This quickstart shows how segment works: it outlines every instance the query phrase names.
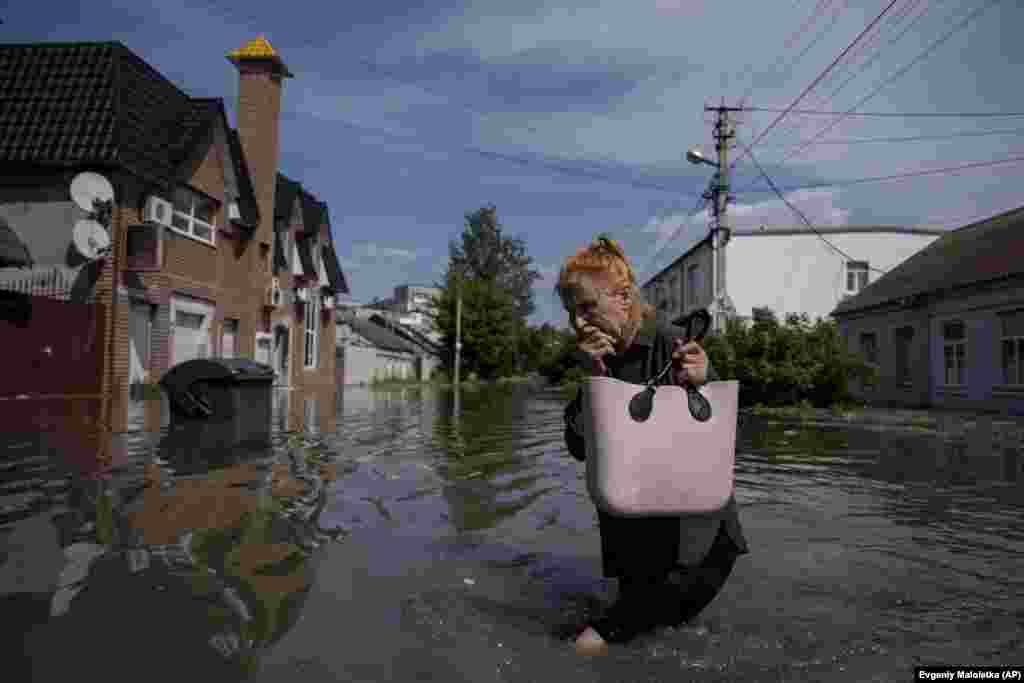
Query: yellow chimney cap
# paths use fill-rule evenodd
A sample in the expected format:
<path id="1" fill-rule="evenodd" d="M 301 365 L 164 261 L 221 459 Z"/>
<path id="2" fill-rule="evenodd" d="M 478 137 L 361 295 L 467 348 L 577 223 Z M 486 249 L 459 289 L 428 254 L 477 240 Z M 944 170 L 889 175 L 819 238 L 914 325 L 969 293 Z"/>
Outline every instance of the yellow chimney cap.
<path id="1" fill-rule="evenodd" d="M 243 61 L 271 61 L 282 71 L 285 76 L 291 77 L 292 75 L 284 64 L 280 56 L 266 38 L 261 34 L 226 55 L 228 60 L 237 65 Z"/>

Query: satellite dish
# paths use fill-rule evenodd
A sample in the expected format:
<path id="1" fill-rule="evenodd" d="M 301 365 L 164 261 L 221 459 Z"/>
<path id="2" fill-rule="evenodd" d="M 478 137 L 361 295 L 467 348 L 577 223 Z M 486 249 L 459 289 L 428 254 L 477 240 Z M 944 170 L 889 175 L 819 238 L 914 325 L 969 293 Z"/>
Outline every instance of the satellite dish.
<path id="1" fill-rule="evenodd" d="M 110 240 L 107 232 L 99 222 L 89 219 L 83 219 L 76 222 L 74 227 L 72 240 L 74 245 L 84 258 L 91 261 L 95 260 L 106 254 L 110 247 Z"/>
<path id="2" fill-rule="evenodd" d="M 113 187 L 105 177 L 97 173 L 91 172 L 82 172 L 75 176 L 70 185 L 70 194 L 75 203 L 83 210 L 91 214 L 97 209 L 93 203 L 97 200 L 104 202 L 113 201 L 114 197 Z"/>

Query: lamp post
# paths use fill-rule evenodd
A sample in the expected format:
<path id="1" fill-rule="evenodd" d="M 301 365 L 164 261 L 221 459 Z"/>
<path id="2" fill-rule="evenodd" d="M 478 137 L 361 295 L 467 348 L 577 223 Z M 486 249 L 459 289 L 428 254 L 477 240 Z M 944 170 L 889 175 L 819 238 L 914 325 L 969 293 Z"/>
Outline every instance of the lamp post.
<path id="1" fill-rule="evenodd" d="M 462 345 L 461 340 L 461 324 L 462 302 L 462 272 L 457 270 L 456 295 L 456 336 L 454 358 L 454 380 L 456 392 L 460 384 L 460 374 L 461 352 Z"/>
<path id="2" fill-rule="evenodd" d="M 727 159 L 728 141 L 733 135 L 729 116 L 731 111 L 739 111 L 739 108 L 721 107 L 704 107 L 708 111 L 718 112 L 713 135 L 716 141 L 717 162 L 706 158 L 698 148 L 692 148 L 686 152 L 686 159 L 693 164 L 705 164 L 717 168 L 710 186 L 704 197 L 712 201 L 713 223 L 711 231 L 711 240 L 713 253 L 712 266 L 712 329 L 720 332 L 722 325 L 722 315 L 727 308 L 724 246 L 728 243 L 729 231 L 727 216 L 727 207 L 729 198 L 728 165 Z"/>

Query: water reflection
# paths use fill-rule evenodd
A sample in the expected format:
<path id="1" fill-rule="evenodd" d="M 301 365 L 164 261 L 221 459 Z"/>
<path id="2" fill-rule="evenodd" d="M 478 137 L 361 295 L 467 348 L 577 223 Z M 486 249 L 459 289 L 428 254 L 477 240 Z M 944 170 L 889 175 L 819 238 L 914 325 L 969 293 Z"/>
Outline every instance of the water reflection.
<path id="1" fill-rule="evenodd" d="M 335 430 L 335 421 L 340 402 L 340 393 L 333 386 L 314 390 L 274 389 L 274 426 L 281 432 L 302 432 L 315 437 L 333 434 Z"/>
<path id="2" fill-rule="evenodd" d="M 160 401 L 144 401 L 136 414 L 145 427 L 159 429 L 112 436 L 94 432 L 5 435 L 0 450 L 0 540 L 0 600 L 5 616 L 25 623 L 25 637 L 11 648 L 39 681 L 94 675 L 127 681 L 159 665 L 161 677 L 211 674 L 227 681 L 244 676 L 257 665 L 260 655 L 294 625 L 315 575 L 319 547 L 340 535 L 318 525 L 327 486 L 336 476 L 334 463 L 315 435 L 334 428 L 334 403 L 330 394 L 291 394 L 283 421 L 287 428 L 270 431 L 270 425 L 169 420 Z M 96 658 L 116 642 L 118 656 Z"/>
<path id="3" fill-rule="evenodd" d="M 431 387 L 351 388 L 339 393 L 274 390 L 271 425 L 172 425 L 160 400 L 139 404 L 138 431 L 112 440 L 93 432 L 0 434 L 0 605 L 6 622 L 22 625 L 23 637 L 0 641 L 4 662 L 30 664 L 36 681 L 94 674 L 107 678 L 200 676 L 233 681 L 266 660 L 283 662 L 267 680 L 289 680 L 297 657 L 320 662 L 326 680 L 347 679 L 353 657 L 367 665 L 356 680 L 397 680 L 383 673 L 393 657 L 392 639 L 406 626 L 397 603 L 410 598 L 417 607 L 415 636 L 452 645 L 448 652 L 403 651 L 403 670 L 483 680 L 501 641 L 510 680 L 662 680 L 676 680 L 682 667 L 703 667 L 699 677 L 820 680 L 841 665 L 862 664 L 847 680 L 899 677 L 913 661 L 944 656 L 954 645 L 979 661 L 1003 659 L 1020 641 L 1024 509 L 1021 504 L 1023 429 L 1004 420 L 947 421 L 940 432 L 744 420 L 738 436 L 737 495 L 752 549 L 698 630 L 659 635 L 610 659 L 608 669 L 585 669 L 548 638 L 538 619 L 579 618 L 577 605 L 595 602 L 601 582 L 595 522 L 580 468 L 562 445 L 561 396 L 514 386 L 452 390 Z M 370 647 L 365 653 L 338 646 L 336 633 L 356 630 Z M 324 543 L 333 537 L 349 541 L 326 555 Z M 429 580 L 407 569 L 413 565 L 431 573 Z M 387 581 L 411 573 L 400 588 Z M 429 554 L 441 547 L 448 560 Z"/>

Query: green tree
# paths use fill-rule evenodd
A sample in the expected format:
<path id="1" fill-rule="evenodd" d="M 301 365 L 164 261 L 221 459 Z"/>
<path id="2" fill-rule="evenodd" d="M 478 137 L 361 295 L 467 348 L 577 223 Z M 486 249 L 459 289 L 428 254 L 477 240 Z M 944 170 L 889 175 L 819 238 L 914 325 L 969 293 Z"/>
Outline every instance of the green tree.
<path id="1" fill-rule="evenodd" d="M 525 243 L 521 238 L 514 238 L 504 235 L 502 226 L 497 219 L 495 206 L 487 206 L 465 215 L 466 222 L 461 238 L 461 243 L 454 241 L 449 244 L 449 270 L 464 273 L 466 278 L 493 281 L 512 296 L 517 314 L 524 321 L 534 310 L 532 285 L 541 275 L 531 267 L 533 259 L 527 255 Z"/>
<path id="2" fill-rule="evenodd" d="M 480 279 L 466 279 L 461 281 L 462 295 L 462 339 L 461 368 L 462 378 L 474 372 L 482 379 L 491 379 L 512 374 L 515 369 L 520 324 L 510 294 L 494 282 Z M 448 351 L 444 366 L 449 375 L 454 367 L 454 357 L 456 302 L 459 284 L 457 276 L 452 275 L 441 289 L 435 321 L 442 337 L 442 343 Z"/>
<path id="3" fill-rule="evenodd" d="M 456 303 L 460 287 L 462 294 L 462 347 L 460 371 L 465 377 L 474 372 L 481 378 L 488 379 L 510 375 L 522 370 L 530 364 L 531 334 L 525 320 L 534 310 L 532 285 L 541 275 L 531 267 L 532 258 L 527 255 L 524 240 L 506 236 L 496 216 L 496 207 L 488 206 L 466 215 L 461 240 L 449 244 L 449 263 L 440 290 L 434 321 L 448 353 L 443 367 L 449 375 L 453 369 L 456 331 Z"/>

